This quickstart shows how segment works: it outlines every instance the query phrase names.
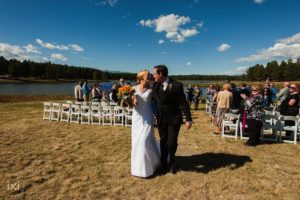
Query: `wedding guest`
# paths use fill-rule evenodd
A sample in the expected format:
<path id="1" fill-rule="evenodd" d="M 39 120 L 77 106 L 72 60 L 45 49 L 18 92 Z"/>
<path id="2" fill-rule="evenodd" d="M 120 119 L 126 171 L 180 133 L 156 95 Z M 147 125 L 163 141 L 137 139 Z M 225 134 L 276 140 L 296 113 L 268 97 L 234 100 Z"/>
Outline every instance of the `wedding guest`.
<path id="1" fill-rule="evenodd" d="M 223 91 L 221 91 L 218 93 L 217 100 L 217 109 L 218 125 L 217 129 L 215 133 L 218 134 L 220 134 L 221 130 L 222 120 L 223 115 L 229 111 L 231 103 L 232 103 L 232 93 L 228 90 L 230 90 L 230 85 L 227 83 L 223 85 Z"/>
<path id="2" fill-rule="evenodd" d="M 289 87 L 290 92 L 289 96 L 282 102 L 280 109 L 280 114 L 286 116 L 297 116 L 299 113 L 299 86 L 296 84 L 291 84 L 290 89 Z M 285 121 L 285 125 L 292 126 L 294 126 L 295 125 L 293 121 Z M 292 132 L 290 131 L 286 131 L 286 135 L 289 136 Z"/>
<path id="3" fill-rule="evenodd" d="M 210 84 L 208 88 L 206 90 L 206 98 L 210 103 L 212 98 L 213 97 L 214 91 L 214 85 L 212 84 Z"/>
<path id="4" fill-rule="evenodd" d="M 240 92 L 236 89 L 236 85 L 234 83 L 230 83 L 230 87 L 231 87 L 230 91 L 232 94 L 232 102 L 230 108 L 232 110 L 234 110 L 234 112 L 238 113 L 240 108 L 241 99 Z"/>
<path id="5" fill-rule="evenodd" d="M 271 106 L 272 100 L 272 99 L 270 92 L 272 91 L 267 88 L 264 88 L 263 91 L 263 106 L 266 110 L 267 109 Z"/>
<path id="6" fill-rule="evenodd" d="M 272 104 L 276 98 L 276 94 L 277 92 L 276 88 L 275 88 L 273 83 L 270 83 L 270 91 Z"/>
<path id="7" fill-rule="evenodd" d="M 216 116 L 217 104 L 217 98 L 218 94 L 220 91 L 220 87 L 221 86 L 217 85 L 215 87 L 215 92 L 212 99 L 211 104 L 211 114 L 212 124 L 215 126 L 217 126 Z"/>
<path id="8" fill-rule="evenodd" d="M 290 84 L 289 82 L 285 82 L 283 85 L 283 87 L 276 96 L 279 102 L 278 104 L 280 105 L 289 95 L 289 88 Z"/>
<path id="9" fill-rule="evenodd" d="M 196 85 L 194 88 L 194 95 L 193 99 L 195 107 L 195 110 L 198 110 L 199 102 L 200 101 L 202 92 L 200 87 L 198 86 L 200 85 Z"/>
<path id="10" fill-rule="evenodd" d="M 119 83 L 119 87 L 121 87 L 125 85 L 125 81 L 124 78 L 120 78 Z"/>
<path id="11" fill-rule="evenodd" d="M 194 89 L 191 84 L 189 84 L 187 90 L 186 89 L 188 104 L 191 109 L 191 105 L 193 101 L 194 94 L 192 93 L 194 93 Z"/>
<path id="12" fill-rule="evenodd" d="M 88 85 L 88 80 L 84 80 L 84 81 L 83 85 L 81 89 L 83 93 L 83 98 L 84 102 L 89 102 L 89 98 L 90 92 L 91 91 Z"/>
<path id="13" fill-rule="evenodd" d="M 110 92 L 107 88 L 103 90 L 102 95 L 102 101 L 106 102 L 107 104 L 110 100 L 110 96 L 109 98 Z"/>
<path id="14" fill-rule="evenodd" d="M 92 100 L 95 102 L 99 102 L 101 98 L 100 88 L 99 87 L 99 83 L 97 83 L 93 85 L 92 92 Z"/>
<path id="15" fill-rule="evenodd" d="M 83 94 L 81 89 L 83 84 L 83 81 L 79 81 L 78 86 L 77 84 L 74 88 L 74 92 L 76 101 L 83 101 Z"/>
<path id="16" fill-rule="evenodd" d="M 114 102 L 118 102 L 118 95 L 117 97 L 118 91 L 118 85 L 115 83 L 113 83 L 112 86 L 111 96 L 111 100 Z"/>
<path id="17" fill-rule="evenodd" d="M 247 85 L 244 83 L 242 83 L 240 87 L 240 91 L 239 89 L 240 94 L 245 94 L 246 96 L 250 96 L 250 91 L 248 87 L 247 89 Z"/>
<path id="18" fill-rule="evenodd" d="M 245 98 L 245 109 L 247 113 L 247 121 L 249 136 L 249 140 L 244 144 L 250 146 L 255 146 L 259 144 L 259 140 L 263 123 L 264 114 L 263 105 L 263 98 L 260 92 L 261 89 L 259 85 L 254 85 L 252 88 L 252 94 L 249 99 L 245 94 L 240 95 L 244 100 Z"/>

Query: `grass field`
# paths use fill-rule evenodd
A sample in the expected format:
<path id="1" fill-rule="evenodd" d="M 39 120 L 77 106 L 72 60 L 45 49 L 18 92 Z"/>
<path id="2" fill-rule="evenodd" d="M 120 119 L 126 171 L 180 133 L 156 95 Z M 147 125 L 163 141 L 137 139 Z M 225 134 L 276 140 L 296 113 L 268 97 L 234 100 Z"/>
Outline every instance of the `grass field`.
<path id="1" fill-rule="evenodd" d="M 183 126 L 180 132 L 177 159 L 180 171 L 176 174 L 168 174 L 148 179 L 143 179 L 130 176 L 131 128 L 73 124 L 58 122 L 52 122 L 42 119 L 43 110 L 42 103 L 38 101 L 16 103 L 0 103 L 0 152 L 1 156 L 0 165 L 0 199 L 140 199 L 295 199 L 300 199 L 300 145 L 286 144 L 266 144 L 255 147 L 244 146 L 242 140 L 223 139 L 219 136 L 212 134 L 212 127 L 209 119 L 203 110 L 193 112 L 194 123 L 192 129 L 187 132 Z M 157 129 L 155 133 L 157 137 Z"/>

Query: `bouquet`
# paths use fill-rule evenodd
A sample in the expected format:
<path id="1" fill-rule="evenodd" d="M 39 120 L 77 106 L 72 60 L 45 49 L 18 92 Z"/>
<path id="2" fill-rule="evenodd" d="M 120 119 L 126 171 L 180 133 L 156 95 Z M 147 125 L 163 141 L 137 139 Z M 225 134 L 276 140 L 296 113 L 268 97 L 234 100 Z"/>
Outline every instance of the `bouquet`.
<path id="1" fill-rule="evenodd" d="M 132 96 L 134 92 L 134 89 L 128 85 L 124 85 L 126 86 L 123 86 L 119 88 L 117 96 L 118 96 L 119 101 L 119 105 L 123 107 L 132 107 Z"/>

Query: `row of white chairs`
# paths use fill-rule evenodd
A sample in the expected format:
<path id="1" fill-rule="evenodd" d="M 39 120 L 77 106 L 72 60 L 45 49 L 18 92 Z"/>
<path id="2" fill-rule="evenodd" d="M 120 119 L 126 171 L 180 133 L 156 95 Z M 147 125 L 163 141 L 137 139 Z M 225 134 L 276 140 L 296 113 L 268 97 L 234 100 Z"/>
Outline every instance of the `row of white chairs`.
<path id="1" fill-rule="evenodd" d="M 284 116 L 266 112 L 263 124 L 261 135 L 261 140 L 266 141 L 283 142 L 297 144 L 297 140 L 300 135 L 300 116 Z M 244 128 L 248 128 L 242 126 L 241 116 L 237 114 L 227 113 L 222 116 L 222 138 L 226 137 L 231 138 L 238 139 L 239 134 L 241 139 L 248 139 L 245 132 Z M 285 137 L 283 138 L 282 134 L 287 131 L 292 132 L 291 136 Z M 290 121 L 294 122 L 294 125 L 287 125 L 286 121 Z M 231 130 L 234 130 L 234 134 L 231 133 Z M 229 127 L 229 129 L 226 130 L 226 127 Z M 268 134 L 264 134 L 267 132 Z M 266 137 L 271 136 L 273 137 Z"/>
<path id="2" fill-rule="evenodd" d="M 118 126 L 116 125 L 130 127 L 132 122 L 132 109 L 118 106 L 104 105 L 83 105 L 64 103 L 44 102 L 44 110 L 43 119 L 54 121 L 63 121 L 72 123 L 91 124 Z"/>

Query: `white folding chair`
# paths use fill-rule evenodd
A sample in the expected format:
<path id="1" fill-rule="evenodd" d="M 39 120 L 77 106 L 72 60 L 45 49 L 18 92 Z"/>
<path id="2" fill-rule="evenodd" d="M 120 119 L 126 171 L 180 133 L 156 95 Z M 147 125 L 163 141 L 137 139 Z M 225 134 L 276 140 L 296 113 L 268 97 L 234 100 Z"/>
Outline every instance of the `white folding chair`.
<path id="1" fill-rule="evenodd" d="M 299 123 L 299 118 L 294 116 L 283 116 L 280 121 L 281 123 L 281 127 L 280 127 L 282 131 L 290 131 L 292 132 L 291 136 L 287 137 L 284 137 L 286 138 L 282 140 L 282 132 L 280 132 L 280 141 L 284 142 L 289 143 L 297 144 L 297 139 Z M 294 125 L 288 125 L 287 126 L 286 121 L 292 121 L 296 124 Z"/>
<path id="2" fill-rule="evenodd" d="M 126 107 L 125 110 L 125 127 L 131 127 L 132 125 L 132 119 L 133 109 L 131 108 Z"/>
<path id="3" fill-rule="evenodd" d="M 209 100 L 206 100 L 205 108 L 206 114 L 210 115 L 211 113 L 211 104 Z"/>
<path id="4" fill-rule="evenodd" d="M 70 108 L 70 104 L 67 104 L 63 103 L 61 107 L 61 112 L 60 121 L 62 121 L 69 122 L 70 118 L 70 113 L 71 109 Z"/>
<path id="5" fill-rule="evenodd" d="M 101 103 L 99 102 L 91 102 L 91 106 L 101 106 Z"/>
<path id="6" fill-rule="evenodd" d="M 114 106 L 113 109 L 114 114 L 113 115 L 114 122 L 114 126 L 121 125 L 119 126 L 124 126 L 125 110 L 123 107 L 119 106 Z"/>
<path id="7" fill-rule="evenodd" d="M 91 115 L 90 110 L 90 106 L 88 106 L 84 105 L 86 106 L 81 106 L 80 108 L 81 120 L 81 124 L 90 124 L 90 113 Z"/>
<path id="8" fill-rule="evenodd" d="M 117 106 L 117 103 L 112 101 L 113 102 L 109 102 L 109 105 L 113 106 Z"/>
<path id="9" fill-rule="evenodd" d="M 101 107 L 99 106 L 91 106 L 91 112 L 90 110 L 91 114 L 91 124 L 96 124 L 100 125 L 101 123 Z"/>
<path id="10" fill-rule="evenodd" d="M 108 125 L 112 126 L 113 116 L 113 107 L 111 106 L 106 105 L 108 106 L 101 106 L 101 113 L 102 121 L 102 125 Z"/>
<path id="11" fill-rule="evenodd" d="M 52 103 L 50 102 L 45 102 L 43 103 L 44 107 L 43 119 L 51 120 L 51 115 Z"/>
<path id="12" fill-rule="evenodd" d="M 265 112 L 265 115 L 260 139 L 264 141 L 271 141 L 278 142 L 278 133 L 280 130 L 280 116 L 272 114 L 269 114 L 274 112 L 267 113 L 269 112 Z M 269 137 L 266 137 L 265 132 L 272 133 L 267 135 L 269 136 Z M 270 137 L 270 136 L 274 136 L 272 137 Z"/>
<path id="13" fill-rule="evenodd" d="M 59 121 L 61 109 L 61 104 L 59 103 L 52 103 L 51 116 L 51 121 Z"/>
<path id="14" fill-rule="evenodd" d="M 80 119 L 80 105 L 72 104 L 71 103 L 70 118 L 70 123 L 79 123 Z"/>
<path id="15" fill-rule="evenodd" d="M 66 103 L 68 104 L 72 104 L 74 103 L 70 100 L 67 100 Z"/>
<path id="16" fill-rule="evenodd" d="M 222 138 L 226 137 L 231 138 L 233 138 L 237 140 L 238 136 L 240 120 L 240 115 L 228 113 L 225 113 L 222 118 Z M 230 133 L 231 128 L 235 130 L 234 135 L 231 134 L 233 133 Z M 225 131 L 225 127 L 229 127 L 229 130 L 227 131 Z"/>

